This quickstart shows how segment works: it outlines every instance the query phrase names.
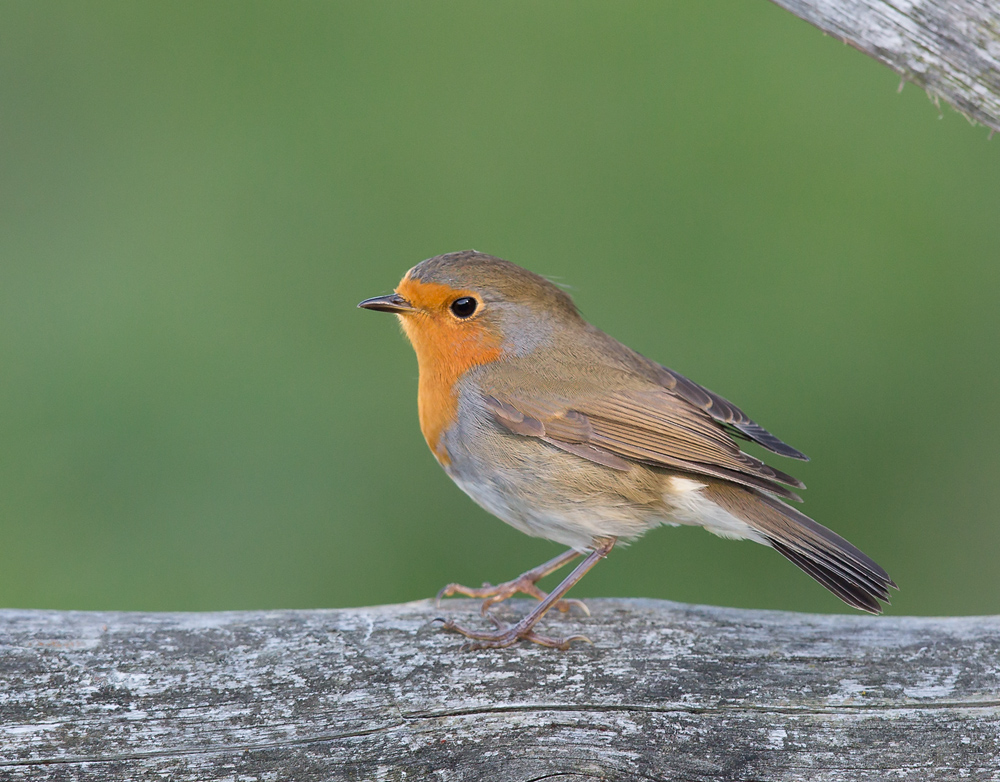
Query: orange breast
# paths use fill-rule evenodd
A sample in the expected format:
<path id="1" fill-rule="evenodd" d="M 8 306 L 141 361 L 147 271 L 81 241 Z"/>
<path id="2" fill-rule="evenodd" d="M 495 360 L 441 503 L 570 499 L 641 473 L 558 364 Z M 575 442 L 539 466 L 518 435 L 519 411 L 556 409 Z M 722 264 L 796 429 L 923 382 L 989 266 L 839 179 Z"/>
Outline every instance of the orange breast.
<path id="1" fill-rule="evenodd" d="M 450 458 L 441 440 L 443 433 L 454 423 L 458 405 L 456 384 L 460 377 L 471 368 L 495 361 L 502 355 L 500 338 L 486 329 L 478 319 L 462 321 L 451 316 L 447 308 L 457 296 L 472 294 L 468 291 L 459 291 L 442 284 L 421 282 L 404 278 L 396 291 L 421 311 L 399 315 L 402 327 L 417 354 L 419 373 L 418 408 L 421 430 L 435 457 L 444 465 L 450 464 Z"/>

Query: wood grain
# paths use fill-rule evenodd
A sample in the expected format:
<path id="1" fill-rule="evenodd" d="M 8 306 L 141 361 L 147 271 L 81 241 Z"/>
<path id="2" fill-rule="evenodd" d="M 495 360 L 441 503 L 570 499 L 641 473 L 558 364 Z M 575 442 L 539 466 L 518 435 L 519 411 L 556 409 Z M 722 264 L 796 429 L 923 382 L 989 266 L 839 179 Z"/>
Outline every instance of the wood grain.
<path id="1" fill-rule="evenodd" d="M 430 602 L 341 610 L 191 614 L 161 614 L 0 611 L 0 779 L 9 780 L 505 780 L 913 780 L 1000 779 L 1000 617 L 908 618 L 800 614 L 688 606 L 658 600 L 589 600 L 593 617 L 558 616 L 545 621 L 551 632 L 586 632 L 595 642 L 564 653 L 526 643 L 504 651 L 462 652 L 460 638 L 440 631 L 431 620 L 446 613 L 469 623 L 481 622 L 476 601 L 451 601 L 438 610 Z M 505 616 L 529 610 L 530 602 L 516 600 Z"/>

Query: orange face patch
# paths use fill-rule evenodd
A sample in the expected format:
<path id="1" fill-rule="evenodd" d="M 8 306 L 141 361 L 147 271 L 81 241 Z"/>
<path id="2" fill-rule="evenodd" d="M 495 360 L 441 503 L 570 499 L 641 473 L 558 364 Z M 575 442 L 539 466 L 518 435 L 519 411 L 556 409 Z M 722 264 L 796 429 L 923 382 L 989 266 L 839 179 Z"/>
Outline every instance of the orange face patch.
<path id="1" fill-rule="evenodd" d="M 395 291 L 418 310 L 400 314 L 399 318 L 404 332 L 413 346 L 417 356 L 419 371 L 418 408 L 421 430 L 431 450 L 442 464 L 450 464 L 450 459 L 440 437 L 454 422 L 457 411 L 457 396 L 455 385 L 461 376 L 471 368 L 497 360 L 502 354 L 500 338 L 485 328 L 477 318 L 462 320 L 450 314 L 449 307 L 454 300 L 462 296 L 476 296 L 472 291 L 457 290 L 440 283 L 426 283 L 410 279 L 407 274 Z"/>

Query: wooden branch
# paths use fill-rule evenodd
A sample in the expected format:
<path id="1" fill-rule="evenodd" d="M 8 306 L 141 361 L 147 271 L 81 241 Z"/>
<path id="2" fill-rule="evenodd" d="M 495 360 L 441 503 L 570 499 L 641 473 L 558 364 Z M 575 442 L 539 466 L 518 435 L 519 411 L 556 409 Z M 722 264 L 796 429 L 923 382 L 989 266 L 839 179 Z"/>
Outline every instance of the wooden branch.
<path id="1" fill-rule="evenodd" d="M 771 0 L 778 5 L 894 69 L 905 79 L 923 87 L 933 100 L 944 99 L 969 118 L 996 131 L 1000 129 L 1000 2 L 995 0 L 816 0 Z"/>
<path id="2" fill-rule="evenodd" d="M 659 600 L 591 600 L 592 617 L 547 617 L 549 632 L 585 632 L 595 641 L 564 653 L 526 643 L 507 650 L 462 652 L 462 640 L 431 623 L 444 612 L 471 624 L 482 622 L 472 601 L 452 601 L 438 611 L 430 602 L 341 610 L 190 614 L 0 611 L 0 779 L 7 780 L 351 780 L 813 780 L 983 780 L 1000 778 L 1000 617 L 914 618 L 814 615 L 687 606 Z M 528 602 L 518 601 L 503 612 L 528 610 Z"/>

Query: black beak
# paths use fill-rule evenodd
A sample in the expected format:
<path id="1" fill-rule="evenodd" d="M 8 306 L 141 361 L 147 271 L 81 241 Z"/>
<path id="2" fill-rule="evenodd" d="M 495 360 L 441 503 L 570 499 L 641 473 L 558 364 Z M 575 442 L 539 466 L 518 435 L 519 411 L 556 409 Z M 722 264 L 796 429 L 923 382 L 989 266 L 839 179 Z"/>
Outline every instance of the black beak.
<path id="1" fill-rule="evenodd" d="M 360 308 L 399 314 L 404 313 L 412 312 L 416 310 L 407 300 L 398 294 L 394 293 L 389 295 L 370 298 L 360 302 L 357 306 Z"/>

